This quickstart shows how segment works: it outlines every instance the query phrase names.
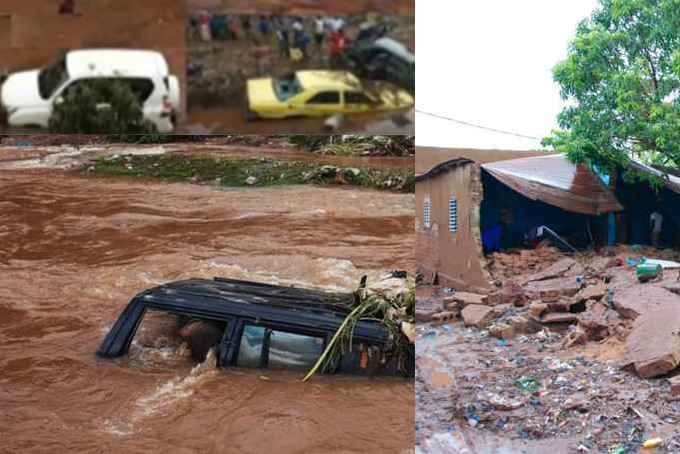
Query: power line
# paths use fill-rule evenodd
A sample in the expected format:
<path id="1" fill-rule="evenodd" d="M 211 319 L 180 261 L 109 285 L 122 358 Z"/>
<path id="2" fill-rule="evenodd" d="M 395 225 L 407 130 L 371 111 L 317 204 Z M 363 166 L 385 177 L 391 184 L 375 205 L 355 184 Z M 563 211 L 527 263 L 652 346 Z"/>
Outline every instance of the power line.
<path id="1" fill-rule="evenodd" d="M 542 139 L 537 137 L 513 132 L 479 125 L 472 123 L 448 117 L 441 115 L 423 111 L 418 109 L 414 110 L 418 113 L 436 118 L 445 120 L 460 124 L 466 126 L 472 127 L 488 131 L 512 136 L 540 141 Z"/>

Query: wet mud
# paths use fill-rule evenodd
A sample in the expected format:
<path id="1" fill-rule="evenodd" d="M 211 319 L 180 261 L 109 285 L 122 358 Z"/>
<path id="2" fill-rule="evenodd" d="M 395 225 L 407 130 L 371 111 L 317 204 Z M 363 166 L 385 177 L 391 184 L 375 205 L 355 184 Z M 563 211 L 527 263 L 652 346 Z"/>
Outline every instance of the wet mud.
<path id="1" fill-rule="evenodd" d="M 217 370 L 210 356 L 201 364 L 171 349 L 134 344 L 128 357 L 113 361 L 96 359 L 94 351 L 128 300 L 136 293 L 154 285 L 180 278 L 222 276 L 274 283 L 312 285 L 332 289 L 353 290 L 363 273 L 376 280 L 390 269 L 414 269 L 413 196 L 372 191 L 307 187 L 247 190 L 221 190 L 214 187 L 83 177 L 72 171 L 43 168 L 33 165 L 0 168 L 0 435 L 4 452 L 263 452 L 275 445 L 278 452 L 410 452 L 414 442 L 414 385 L 406 380 L 319 376 L 309 383 L 300 383 L 301 374 L 240 369 Z M 36 158 L 23 150 L 17 158 Z"/>

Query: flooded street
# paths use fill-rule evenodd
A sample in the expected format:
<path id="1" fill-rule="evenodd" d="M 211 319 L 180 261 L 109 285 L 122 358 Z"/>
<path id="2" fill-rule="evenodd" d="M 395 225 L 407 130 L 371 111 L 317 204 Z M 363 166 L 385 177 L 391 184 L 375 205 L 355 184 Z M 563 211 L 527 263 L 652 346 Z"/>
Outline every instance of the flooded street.
<path id="1" fill-rule="evenodd" d="M 374 281 L 393 268 L 414 271 L 413 195 L 353 189 L 294 186 L 271 189 L 227 190 L 206 186 L 85 177 L 73 172 L 29 165 L 0 167 L 0 351 L 0 436 L 3 452 L 266 452 L 275 443 L 278 452 L 411 452 L 414 441 L 414 384 L 402 379 L 316 376 L 310 383 L 301 383 L 301 374 L 242 369 L 216 370 L 209 359 L 200 365 L 166 350 L 133 344 L 130 356 L 115 361 L 96 359 L 95 350 L 127 301 L 136 293 L 154 285 L 181 278 L 221 276 L 280 284 L 296 284 L 352 291 L 365 273 Z M 15 156 L 26 159 L 42 155 L 23 150 Z"/>
<path id="2" fill-rule="evenodd" d="M 189 109 L 188 117 L 184 124 L 178 129 L 178 133 L 223 133 L 231 131 L 237 131 L 243 134 L 321 133 L 325 133 L 329 131 L 325 124 L 327 117 L 302 117 L 272 120 L 266 120 L 246 121 L 241 107 L 221 106 L 214 107 L 195 107 Z M 409 135 L 415 135 L 415 114 L 412 110 L 356 114 L 346 116 L 340 126 L 332 133 L 351 133 Z"/>

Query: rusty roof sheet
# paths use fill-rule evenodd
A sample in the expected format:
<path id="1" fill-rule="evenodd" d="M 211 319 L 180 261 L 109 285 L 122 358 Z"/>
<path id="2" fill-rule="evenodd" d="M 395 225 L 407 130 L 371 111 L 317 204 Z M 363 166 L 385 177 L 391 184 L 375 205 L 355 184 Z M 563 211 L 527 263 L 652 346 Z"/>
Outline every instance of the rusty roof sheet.
<path id="1" fill-rule="evenodd" d="M 524 158 L 483 164 L 482 168 L 503 183 L 531 200 L 538 200 L 570 212 L 592 215 L 624 210 L 622 206 L 611 191 L 602 183 L 598 176 L 584 165 L 575 165 L 567 160 L 566 156 L 561 154 Z"/>
<path id="2" fill-rule="evenodd" d="M 424 173 L 416 174 L 416 182 L 425 180 L 446 172 L 452 168 L 456 168 L 463 165 L 473 164 L 475 162 L 466 158 L 455 158 L 440 163 L 431 168 Z"/>
<path id="3" fill-rule="evenodd" d="M 639 161 L 632 160 L 630 164 L 631 168 L 639 172 L 651 174 L 661 178 L 665 187 L 674 192 L 680 194 L 680 177 L 671 174 L 652 167 L 645 164 Z"/>

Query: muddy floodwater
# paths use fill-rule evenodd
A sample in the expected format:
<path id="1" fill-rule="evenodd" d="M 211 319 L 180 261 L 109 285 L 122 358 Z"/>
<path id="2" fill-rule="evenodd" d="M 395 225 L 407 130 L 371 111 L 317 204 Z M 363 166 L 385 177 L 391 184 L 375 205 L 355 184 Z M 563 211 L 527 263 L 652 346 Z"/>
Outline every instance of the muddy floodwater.
<path id="1" fill-rule="evenodd" d="M 271 189 L 225 190 L 206 186 L 85 177 L 72 171 L 39 168 L 0 168 L 0 452 L 270 452 L 275 445 L 275 452 L 411 452 L 414 441 L 414 386 L 409 380 L 318 376 L 308 383 L 301 383 L 301 374 L 240 369 L 218 370 L 209 362 L 198 364 L 167 350 L 133 345 L 129 357 L 114 361 L 96 359 L 95 350 L 125 304 L 136 292 L 173 279 L 222 276 L 274 283 L 322 286 L 329 289 L 352 290 L 364 273 L 374 280 L 392 269 L 414 270 L 413 195 L 350 189 L 300 186 Z"/>
<path id="2" fill-rule="evenodd" d="M 325 133 L 329 131 L 325 125 L 326 117 L 300 117 L 283 119 L 246 121 L 241 107 L 223 106 L 216 107 L 195 107 L 189 109 L 188 118 L 184 125 L 180 126 L 179 132 L 186 133 L 227 133 L 235 131 L 244 134 L 318 133 Z M 341 133 L 389 134 L 410 135 L 415 135 L 414 110 L 410 110 L 356 114 L 346 116 L 342 124 L 332 132 Z"/>

